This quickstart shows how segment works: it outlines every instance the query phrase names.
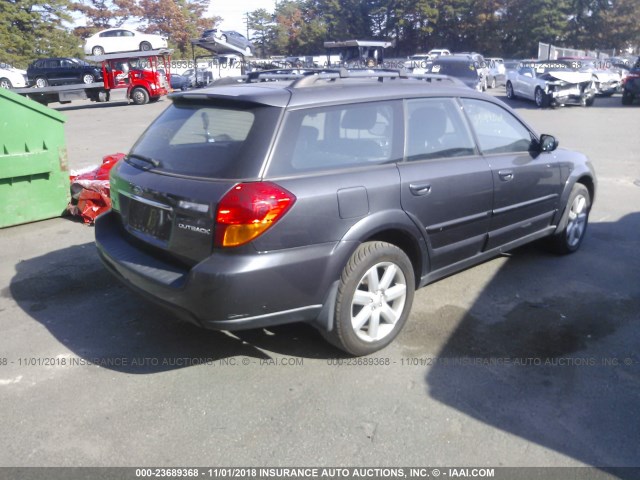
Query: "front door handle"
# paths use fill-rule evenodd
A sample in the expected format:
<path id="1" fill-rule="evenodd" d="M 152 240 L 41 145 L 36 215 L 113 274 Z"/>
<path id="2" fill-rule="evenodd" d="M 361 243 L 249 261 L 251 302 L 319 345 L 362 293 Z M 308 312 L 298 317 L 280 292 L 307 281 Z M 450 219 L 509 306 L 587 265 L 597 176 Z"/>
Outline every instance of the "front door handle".
<path id="1" fill-rule="evenodd" d="M 513 171 L 509 170 L 500 170 L 498 173 L 500 180 L 505 181 L 509 181 L 513 180 L 514 176 Z"/>
<path id="2" fill-rule="evenodd" d="M 429 184 L 410 184 L 409 187 L 412 194 L 416 196 L 423 196 L 429 194 L 431 191 L 431 185 Z"/>

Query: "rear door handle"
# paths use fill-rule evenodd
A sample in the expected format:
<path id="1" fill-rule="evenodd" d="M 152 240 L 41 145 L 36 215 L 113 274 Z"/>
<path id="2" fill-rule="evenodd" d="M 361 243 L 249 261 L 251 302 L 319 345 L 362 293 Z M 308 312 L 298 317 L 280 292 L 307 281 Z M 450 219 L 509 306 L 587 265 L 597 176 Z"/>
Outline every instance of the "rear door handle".
<path id="1" fill-rule="evenodd" d="M 410 184 L 409 187 L 412 194 L 416 196 L 423 196 L 429 194 L 431 191 L 431 185 L 429 184 Z"/>
<path id="2" fill-rule="evenodd" d="M 509 170 L 501 170 L 498 172 L 499 178 L 503 181 L 508 181 L 513 180 L 514 176 L 513 171 Z"/>

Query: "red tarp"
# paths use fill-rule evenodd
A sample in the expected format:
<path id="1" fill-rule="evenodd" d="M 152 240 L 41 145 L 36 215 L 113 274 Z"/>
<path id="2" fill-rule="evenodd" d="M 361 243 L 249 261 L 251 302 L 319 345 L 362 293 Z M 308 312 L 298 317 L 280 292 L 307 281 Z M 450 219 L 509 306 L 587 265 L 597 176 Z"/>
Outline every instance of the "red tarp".
<path id="1" fill-rule="evenodd" d="M 86 224 L 92 224 L 97 216 L 106 211 L 111 207 L 109 180 L 109 173 L 112 167 L 121 159 L 126 155 L 122 153 L 104 156 L 102 165 L 93 169 L 77 172 L 73 172 L 70 177 L 71 185 L 71 202 L 66 209 L 73 215 L 81 216 Z"/>

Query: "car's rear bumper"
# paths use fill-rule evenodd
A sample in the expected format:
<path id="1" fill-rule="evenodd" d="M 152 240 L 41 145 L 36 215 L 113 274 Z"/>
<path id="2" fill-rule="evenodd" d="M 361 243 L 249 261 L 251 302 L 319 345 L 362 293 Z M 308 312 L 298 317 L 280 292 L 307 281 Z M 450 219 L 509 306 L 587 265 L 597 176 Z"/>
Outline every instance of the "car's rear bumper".
<path id="1" fill-rule="evenodd" d="M 336 249 L 336 244 L 324 244 L 273 252 L 236 253 L 232 250 L 217 252 L 190 269 L 160 259 L 129 242 L 121 228 L 116 214 L 109 212 L 96 220 L 96 243 L 101 260 L 109 271 L 131 288 L 186 320 L 206 328 L 232 330 L 260 327 L 302 321 L 313 321 L 318 317 L 332 285 L 339 276 L 341 269 L 335 270 L 346 261 Z"/>

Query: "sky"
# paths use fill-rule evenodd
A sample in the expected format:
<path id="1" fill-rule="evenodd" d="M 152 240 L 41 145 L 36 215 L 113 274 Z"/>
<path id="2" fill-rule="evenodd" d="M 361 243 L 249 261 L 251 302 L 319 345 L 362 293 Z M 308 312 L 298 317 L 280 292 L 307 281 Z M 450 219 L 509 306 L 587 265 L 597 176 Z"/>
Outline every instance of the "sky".
<path id="1" fill-rule="evenodd" d="M 208 14 L 222 17 L 223 19 L 219 27 L 224 30 L 234 30 L 246 35 L 246 31 L 245 14 L 261 8 L 265 9 L 269 12 L 273 12 L 275 7 L 275 0 L 211 0 Z"/>

